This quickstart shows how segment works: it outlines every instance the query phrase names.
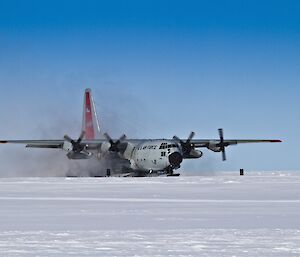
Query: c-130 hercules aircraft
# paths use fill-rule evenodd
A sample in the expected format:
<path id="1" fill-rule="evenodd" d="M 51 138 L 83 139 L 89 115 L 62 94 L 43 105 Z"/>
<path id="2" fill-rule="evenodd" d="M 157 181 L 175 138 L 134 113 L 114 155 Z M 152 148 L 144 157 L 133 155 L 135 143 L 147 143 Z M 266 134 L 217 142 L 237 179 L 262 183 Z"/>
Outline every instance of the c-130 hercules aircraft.
<path id="1" fill-rule="evenodd" d="M 118 158 L 114 160 L 123 159 L 130 161 L 130 167 L 126 169 L 119 175 L 128 176 L 151 176 L 156 175 L 179 176 L 173 172 L 180 168 L 181 164 L 184 159 L 197 159 L 202 157 L 203 153 L 197 148 L 206 148 L 214 152 L 221 152 L 223 161 L 226 160 L 225 148 L 231 145 L 235 145 L 245 143 L 274 143 L 281 142 L 281 140 L 259 139 L 244 140 L 236 139 L 225 140 L 223 134 L 223 129 L 219 129 L 219 139 L 194 139 L 195 132 L 191 132 L 187 139 L 179 139 L 176 135 L 171 139 L 128 139 L 124 134 L 118 139 L 112 139 L 106 132 L 104 135 L 105 139 L 96 139 L 100 132 L 96 111 L 90 89 L 85 89 L 84 99 L 83 124 L 81 135 L 76 141 L 65 134 L 64 139 L 52 140 L 2 140 L 0 143 L 4 144 L 8 143 L 19 144 L 24 144 L 29 148 L 38 148 L 61 149 L 67 152 L 68 159 L 89 159 L 95 156 L 100 159 L 112 153 L 118 154 Z"/>

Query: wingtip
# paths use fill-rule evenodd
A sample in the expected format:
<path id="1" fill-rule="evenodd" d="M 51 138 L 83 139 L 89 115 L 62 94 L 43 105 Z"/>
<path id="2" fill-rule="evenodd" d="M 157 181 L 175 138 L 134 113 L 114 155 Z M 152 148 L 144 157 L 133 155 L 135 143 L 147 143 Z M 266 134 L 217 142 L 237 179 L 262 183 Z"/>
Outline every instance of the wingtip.
<path id="1" fill-rule="evenodd" d="M 1 140 L 0 139 L 0 143 L 3 144 L 7 143 L 7 141 Z"/>
<path id="2" fill-rule="evenodd" d="M 281 143 L 283 141 L 281 140 L 271 140 L 272 143 Z"/>

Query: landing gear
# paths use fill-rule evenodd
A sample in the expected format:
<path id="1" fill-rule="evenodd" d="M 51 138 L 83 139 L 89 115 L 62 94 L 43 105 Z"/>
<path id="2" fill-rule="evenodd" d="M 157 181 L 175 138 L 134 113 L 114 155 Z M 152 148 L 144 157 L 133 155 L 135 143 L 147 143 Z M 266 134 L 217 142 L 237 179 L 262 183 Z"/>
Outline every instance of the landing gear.
<path id="1" fill-rule="evenodd" d="M 178 173 L 174 173 L 174 168 L 170 166 L 166 169 L 166 174 L 168 177 L 171 176 L 180 176 L 180 174 Z"/>
<path id="2" fill-rule="evenodd" d="M 172 174 L 167 174 L 168 178 L 170 176 L 176 176 L 176 177 L 181 175 L 178 173 L 174 173 Z"/>

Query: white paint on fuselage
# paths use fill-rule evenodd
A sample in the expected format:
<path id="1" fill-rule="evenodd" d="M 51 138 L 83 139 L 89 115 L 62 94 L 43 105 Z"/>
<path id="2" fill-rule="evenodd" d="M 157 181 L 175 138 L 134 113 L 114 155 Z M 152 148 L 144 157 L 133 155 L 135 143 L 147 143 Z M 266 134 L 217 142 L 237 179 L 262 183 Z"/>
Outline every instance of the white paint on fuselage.
<path id="1" fill-rule="evenodd" d="M 135 170 L 150 171 L 148 172 L 155 171 L 162 171 L 166 169 L 166 168 L 170 166 L 169 159 L 169 155 L 175 152 L 181 153 L 179 146 L 174 141 L 170 140 L 150 140 L 141 143 L 137 145 L 133 148 L 130 160 L 131 164 L 131 167 Z"/>

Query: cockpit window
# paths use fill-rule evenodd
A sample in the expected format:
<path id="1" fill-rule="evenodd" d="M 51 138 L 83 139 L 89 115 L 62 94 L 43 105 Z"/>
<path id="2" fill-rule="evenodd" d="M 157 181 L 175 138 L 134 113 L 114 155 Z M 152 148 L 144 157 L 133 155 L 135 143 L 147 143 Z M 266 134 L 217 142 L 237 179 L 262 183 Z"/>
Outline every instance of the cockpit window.
<path id="1" fill-rule="evenodd" d="M 160 149 L 175 148 L 177 147 L 176 144 L 172 144 L 162 143 L 159 148 Z"/>
<path id="2" fill-rule="evenodd" d="M 177 146 L 175 144 L 172 144 L 168 145 L 168 148 L 175 148 Z"/>
<path id="3" fill-rule="evenodd" d="M 162 143 L 159 148 L 160 149 L 166 149 L 168 145 L 166 144 L 168 143 Z"/>

